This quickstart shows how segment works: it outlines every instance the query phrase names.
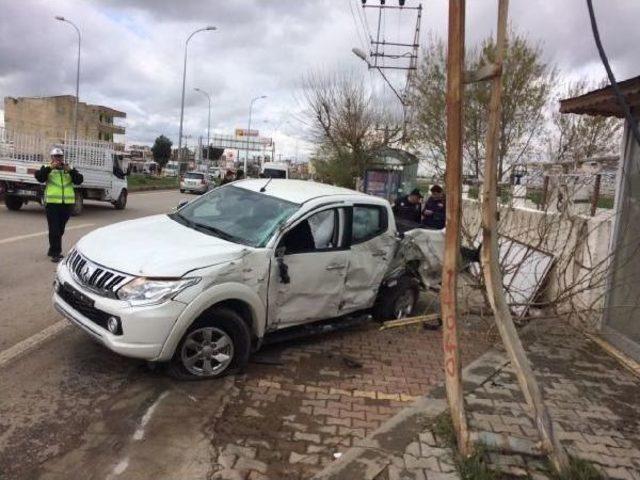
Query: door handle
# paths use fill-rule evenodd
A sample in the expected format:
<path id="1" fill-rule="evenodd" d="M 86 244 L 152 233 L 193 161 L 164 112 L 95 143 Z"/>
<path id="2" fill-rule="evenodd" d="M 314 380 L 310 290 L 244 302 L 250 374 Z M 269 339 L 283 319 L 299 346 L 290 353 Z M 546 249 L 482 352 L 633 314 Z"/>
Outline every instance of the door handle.
<path id="1" fill-rule="evenodd" d="M 336 270 L 345 268 L 346 265 L 344 264 L 331 264 L 326 267 L 326 270 L 330 271 L 331 270 Z"/>

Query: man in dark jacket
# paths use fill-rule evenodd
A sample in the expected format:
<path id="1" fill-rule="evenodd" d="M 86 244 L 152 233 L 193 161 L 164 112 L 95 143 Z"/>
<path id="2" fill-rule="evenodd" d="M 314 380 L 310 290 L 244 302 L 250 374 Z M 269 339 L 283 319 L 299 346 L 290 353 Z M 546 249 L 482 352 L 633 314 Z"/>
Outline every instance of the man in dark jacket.
<path id="1" fill-rule="evenodd" d="M 433 229 L 442 229 L 445 227 L 446 211 L 444 191 L 439 185 L 434 185 L 430 190 L 431 194 L 425 203 L 422 213 L 422 223 L 426 228 Z"/>
<path id="2" fill-rule="evenodd" d="M 421 204 L 422 196 L 419 189 L 416 188 L 407 195 L 398 199 L 393 206 L 393 211 L 397 218 L 420 224 L 421 216 Z"/>
<path id="3" fill-rule="evenodd" d="M 45 184 L 44 201 L 49 233 L 49 249 L 47 255 L 56 263 L 63 259 L 61 243 L 66 224 L 71 214 L 75 200 L 75 193 L 73 185 L 80 185 L 83 181 L 83 176 L 75 169 L 64 163 L 64 154 L 61 148 L 52 148 L 50 165 L 41 167 L 34 175 L 37 181 Z"/>

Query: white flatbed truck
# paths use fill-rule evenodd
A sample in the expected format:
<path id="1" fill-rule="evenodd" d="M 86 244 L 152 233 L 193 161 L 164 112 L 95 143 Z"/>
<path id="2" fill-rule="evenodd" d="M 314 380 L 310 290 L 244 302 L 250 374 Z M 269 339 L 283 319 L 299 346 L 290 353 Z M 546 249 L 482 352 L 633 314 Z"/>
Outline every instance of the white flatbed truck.
<path id="1" fill-rule="evenodd" d="M 18 210 L 24 205 L 31 201 L 43 204 L 44 186 L 35 179 L 34 174 L 41 166 L 50 163 L 49 152 L 55 146 L 62 148 L 65 156 L 65 162 L 76 168 L 84 177 L 83 183 L 75 188 L 76 196 L 73 212 L 75 216 L 81 213 L 84 200 L 88 199 L 109 202 L 118 210 L 126 207 L 128 192 L 127 177 L 128 173 L 128 163 L 123 152 L 116 149 L 113 143 L 101 141 L 69 140 L 58 142 L 47 139 L 42 136 L 12 132 L 0 127 L 0 194 L 4 196 L 5 206 L 11 210 Z"/>

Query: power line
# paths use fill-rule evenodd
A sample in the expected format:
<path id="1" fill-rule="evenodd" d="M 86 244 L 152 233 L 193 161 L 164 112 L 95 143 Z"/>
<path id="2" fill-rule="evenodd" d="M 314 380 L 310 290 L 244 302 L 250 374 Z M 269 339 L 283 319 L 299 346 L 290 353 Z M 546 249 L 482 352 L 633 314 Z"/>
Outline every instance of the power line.
<path id="1" fill-rule="evenodd" d="M 362 39 L 360 29 L 358 24 L 353 10 L 353 6 L 351 0 L 349 0 L 349 7 L 356 31 L 357 36 L 359 41 L 364 49 L 367 50 L 367 47 L 366 36 L 364 40 Z"/>

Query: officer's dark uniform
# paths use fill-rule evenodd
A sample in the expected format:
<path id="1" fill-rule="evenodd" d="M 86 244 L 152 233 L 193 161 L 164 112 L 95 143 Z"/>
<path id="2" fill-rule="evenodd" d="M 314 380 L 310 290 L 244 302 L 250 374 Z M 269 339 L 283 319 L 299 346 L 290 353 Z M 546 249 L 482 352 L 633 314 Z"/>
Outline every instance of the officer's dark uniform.
<path id="1" fill-rule="evenodd" d="M 415 223 L 420 223 L 421 217 L 421 207 L 420 203 L 411 203 L 409 200 L 408 195 L 398 199 L 395 203 L 393 208 L 396 218 L 406 220 Z"/>
<path id="2" fill-rule="evenodd" d="M 35 179 L 42 183 L 46 183 L 44 199 L 49 232 L 49 246 L 48 255 L 55 261 L 59 261 L 62 257 L 62 247 L 61 243 L 66 224 L 71 214 L 75 199 L 75 193 L 73 185 L 80 185 L 83 181 L 83 176 L 75 168 L 65 171 L 63 166 L 60 168 L 54 168 L 51 165 L 47 166 L 43 166 L 35 174 Z"/>

